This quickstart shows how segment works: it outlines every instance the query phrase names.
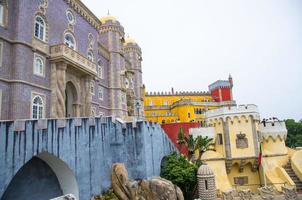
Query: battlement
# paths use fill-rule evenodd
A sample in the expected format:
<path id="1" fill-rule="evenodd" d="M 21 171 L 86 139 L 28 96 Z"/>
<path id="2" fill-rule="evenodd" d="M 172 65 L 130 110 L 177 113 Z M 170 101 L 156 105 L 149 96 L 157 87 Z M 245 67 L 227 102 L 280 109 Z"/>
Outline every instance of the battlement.
<path id="1" fill-rule="evenodd" d="M 247 117 L 251 115 L 252 116 L 256 119 L 260 120 L 258 108 L 256 105 L 252 104 L 248 104 L 246 105 L 242 105 L 227 107 L 222 107 L 217 109 L 209 110 L 205 113 L 207 119 L 212 118 L 221 118 L 226 119 L 227 117 L 231 117 L 238 116 L 236 117 L 245 116 Z"/>
<path id="2" fill-rule="evenodd" d="M 213 83 L 208 86 L 210 91 L 211 91 L 218 88 L 231 88 L 231 84 L 229 80 L 219 80 Z"/>
<path id="3" fill-rule="evenodd" d="M 260 123 L 259 124 L 259 136 L 261 140 L 268 140 L 270 136 L 273 140 L 275 140 L 279 137 L 281 140 L 285 140 L 287 136 L 287 130 L 286 125 L 284 121 L 280 121 L 276 119 L 272 119 L 274 120 L 264 120 Z"/>
<path id="4" fill-rule="evenodd" d="M 165 92 L 167 91 L 163 92 L 163 91 L 161 92 L 146 92 L 145 96 L 209 96 L 210 94 L 209 92 L 203 91 L 179 91 L 173 92 L 175 91 L 171 92 L 173 91 Z"/>

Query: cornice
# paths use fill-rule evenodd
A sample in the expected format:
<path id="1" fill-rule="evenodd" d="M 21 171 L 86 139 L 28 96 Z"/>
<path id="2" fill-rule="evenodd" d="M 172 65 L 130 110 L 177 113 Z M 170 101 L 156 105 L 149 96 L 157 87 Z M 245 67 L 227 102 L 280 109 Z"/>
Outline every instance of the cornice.
<path id="1" fill-rule="evenodd" d="M 96 29 L 99 30 L 101 25 L 101 23 L 97 17 L 88 9 L 84 3 L 79 0 L 63 0 L 68 4 L 78 13 L 89 23 Z"/>

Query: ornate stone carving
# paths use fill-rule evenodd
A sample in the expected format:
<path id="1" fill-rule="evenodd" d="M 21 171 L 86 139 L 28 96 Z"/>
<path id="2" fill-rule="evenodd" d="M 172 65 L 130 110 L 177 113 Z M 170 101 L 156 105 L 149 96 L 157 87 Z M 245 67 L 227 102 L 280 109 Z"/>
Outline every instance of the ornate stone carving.
<path id="1" fill-rule="evenodd" d="M 239 166 L 239 172 L 242 173 L 244 169 L 244 167 L 246 163 L 246 161 L 245 160 L 241 160 Z"/>
<path id="2" fill-rule="evenodd" d="M 239 195 L 240 200 L 252 200 L 253 199 L 252 196 L 252 192 L 248 189 L 244 190 L 240 190 L 238 193 L 238 197 Z"/>
<path id="3" fill-rule="evenodd" d="M 61 63 L 57 63 L 56 74 L 57 85 L 56 90 L 56 98 L 57 96 L 56 109 L 57 117 L 60 118 L 66 117 L 65 116 L 66 110 L 65 106 L 65 102 L 66 94 L 65 96 L 66 80 L 66 74 L 67 64 L 63 62 L 59 62 Z"/>
<path id="4" fill-rule="evenodd" d="M 234 195 L 233 190 L 228 190 L 230 191 L 222 192 L 222 199 L 225 200 L 231 200 L 235 199 Z"/>
<path id="5" fill-rule="evenodd" d="M 244 134 L 240 132 L 240 134 L 237 134 L 236 137 L 237 137 L 236 140 L 236 147 L 240 149 L 247 148 L 248 148 L 248 139 L 246 138 L 246 134 Z"/>
<path id="6" fill-rule="evenodd" d="M 297 192 L 296 191 L 294 187 L 282 186 L 283 193 L 285 198 L 285 200 L 297 200 L 298 198 Z"/>
<path id="7" fill-rule="evenodd" d="M 265 187 L 258 188 L 258 190 L 260 193 L 261 198 L 265 200 L 271 200 L 275 198 L 275 190 L 273 186 L 263 186 Z"/>

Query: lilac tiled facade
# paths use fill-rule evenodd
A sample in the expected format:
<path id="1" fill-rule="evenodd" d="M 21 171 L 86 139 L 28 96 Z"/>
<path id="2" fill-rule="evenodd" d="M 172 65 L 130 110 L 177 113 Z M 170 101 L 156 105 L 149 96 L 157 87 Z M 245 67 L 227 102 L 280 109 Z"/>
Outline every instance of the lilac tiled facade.
<path id="1" fill-rule="evenodd" d="M 110 17 L 102 23 L 80 0 L 50 0 L 46 1 L 30 0 L 7 0 L 1 2 L 4 12 L 2 13 L 4 20 L 0 27 L 1 62 L 0 67 L 0 120 L 7 120 L 37 118 L 85 117 L 93 115 L 112 115 L 117 117 L 138 116 L 143 113 L 143 103 L 141 67 L 141 49 L 134 41 L 127 42 L 124 37 L 124 29 L 119 22 Z M 38 16 L 43 20 L 42 40 L 35 35 L 38 26 L 36 25 Z M 72 35 L 75 45 L 74 49 L 65 46 L 68 34 Z M 37 58 L 41 59 L 43 64 L 40 71 L 38 65 Z M 88 60 L 88 52 L 93 53 L 93 58 Z M 72 13 L 73 20 L 68 19 L 68 12 Z M 37 96 L 41 101 L 35 101 Z M 40 74 L 37 75 L 37 69 Z"/>

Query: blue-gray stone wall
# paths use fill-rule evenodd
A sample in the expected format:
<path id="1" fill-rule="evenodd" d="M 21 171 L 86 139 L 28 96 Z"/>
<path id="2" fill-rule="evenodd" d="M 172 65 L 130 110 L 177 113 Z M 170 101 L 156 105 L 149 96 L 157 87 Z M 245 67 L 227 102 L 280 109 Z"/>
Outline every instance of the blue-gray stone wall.
<path id="1" fill-rule="evenodd" d="M 30 160 L 34 157 L 46 152 L 54 156 L 65 163 L 71 170 L 75 176 L 79 192 L 79 200 L 88 200 L 94 195 L 100 194 L 108 189 L 111 184 L 111 168 L 113 163 L 118 162 L 126 163 L 130 179 L 143 179 L 160 175 L 160 164 L 163 157 L 176 150 L 174 146 L 158 124 L 151 123 L 143 121 L 132 123 L 123 123 L 110 118 L 83 118 L 55 120 L 48 120 L 12 121 L 0 122 L 0 197 L 4 194 L 9 184 L 18 171 Z"/>

